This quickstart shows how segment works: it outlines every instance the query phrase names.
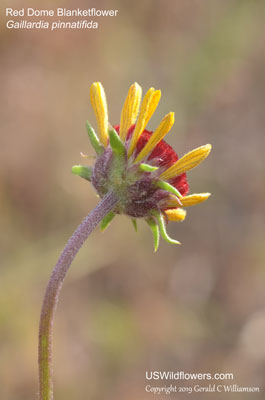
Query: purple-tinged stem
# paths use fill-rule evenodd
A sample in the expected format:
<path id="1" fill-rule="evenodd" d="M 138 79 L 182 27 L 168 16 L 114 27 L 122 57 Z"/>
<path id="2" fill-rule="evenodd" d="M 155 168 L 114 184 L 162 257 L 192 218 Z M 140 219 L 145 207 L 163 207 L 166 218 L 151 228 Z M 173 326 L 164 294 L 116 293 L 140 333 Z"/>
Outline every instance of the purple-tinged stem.
<path id="1" fill-rule="evenodd" d="M 53 271 L 46 290 L 42 306 L 39 328 L 39 396 L 40 400 L 53 400 L 52 364 L 52 340 L 54 316 L 61 288 L 67 272 L 74 258 L 85 241 L 90 234 L 106 214 L 110 212 L 118 202 L 116 195 L 112 193 L 108 193 L 96 207 L 81 223 L 68 241 Z"/>

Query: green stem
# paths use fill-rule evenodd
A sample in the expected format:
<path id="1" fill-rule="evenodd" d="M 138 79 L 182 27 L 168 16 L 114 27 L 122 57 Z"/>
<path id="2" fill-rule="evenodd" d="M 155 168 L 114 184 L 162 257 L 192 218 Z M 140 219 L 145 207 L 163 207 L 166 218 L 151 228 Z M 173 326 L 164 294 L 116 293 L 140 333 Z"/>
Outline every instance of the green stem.
<path id="1" fill-rule="evenodd" d="M 54 317 L 59 296 L 65 276 L 74 258 L 89 235 L 102 219 L 107 214 L 114 208 L 118 201 L 115 194 L 109 192 L 96 207 L 81 223 L 68 241 L 53 271 L 45 293 L 41 312 L 39 328 L 39 396 L 40 400 L 53 400 L 52 364 L 52 340 Z"/>

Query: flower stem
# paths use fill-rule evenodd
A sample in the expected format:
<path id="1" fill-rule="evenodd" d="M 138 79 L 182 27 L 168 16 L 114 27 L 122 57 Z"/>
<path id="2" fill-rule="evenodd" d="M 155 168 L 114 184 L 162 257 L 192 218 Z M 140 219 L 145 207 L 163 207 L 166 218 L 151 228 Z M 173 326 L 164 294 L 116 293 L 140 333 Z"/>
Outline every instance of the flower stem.
<path id="1" fill-rule="evenodd" d="M 39 396 L 40 400 L 53 400 L 52 364 L 52 340 L 54 316 L 61 288 L 67 272 L 75 256 L 89 235 L 106 214 L 110 212 L 118 202 L 116 195 L 112 193 L 108 193 L 96 207 L 81 223 L 68 241 L 53 271 L 46 289 L 41 312 L 39 328 L 39 381 L 40 389 Z"/>

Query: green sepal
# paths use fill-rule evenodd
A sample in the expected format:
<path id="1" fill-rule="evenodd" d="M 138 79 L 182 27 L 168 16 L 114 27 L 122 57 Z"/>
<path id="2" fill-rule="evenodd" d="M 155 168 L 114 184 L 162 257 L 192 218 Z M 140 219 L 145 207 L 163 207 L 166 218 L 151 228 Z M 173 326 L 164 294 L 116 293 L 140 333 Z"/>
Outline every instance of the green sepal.
<path id="1" fill-rule="evenodd" d="M 136 233 L 138 232 L 137 220 L 135 218 L 131 218 L 132 223 Z"/>
<path id="2" fill-rule="evenodd" d="M 104 146 L 101 143 L 95 131 L 92 127 L 88 121 L 86 121 L 86 126 L 88 135 L 92 146 L 97 154 L 99 155 L 103 154 L 104 150 Z"/>
<path id="3" fill-rule="evenodd" d="M 157 251 L 159 244 L 159 240 L 160 236 L 159 231 L 159 227 L 155 220 L 152 218 L 147 218 L 146 221 L 151 229 L 153 237 L 154 249 L 155 253 Z"/>
<path id="4" fill-rule="evenodd" d="M 159 167 L 155 167 L 148 164 L 142 163 L 139 165 L 139 169 L 144 172 L 152 172 L 157 170 L 158 168 Z"/>
<path id="5" fill-rule="evenodd" d="M 110 180 L 113 182 L 114 186 L 119 187 L 121 186 L 123 181 L 123 177 L 126 165 L 126 150 L 124 144 L 120 138 L 118 134 L 114 128 L 113 128 L 109 130 L 109 140 L 113 153 L 113 157 L 112 162 L 110 168 Z"/>
<path id="6" fill-rule="evenodd" d="M 104 231 L 109 225 L 115 216 L 115 213 L 111 211 L 112 212 L 110 212 L 104 217 L 103 218 L 101 221 L 100 226 L 101 231 Z"/>
<path id="7" fill-rule="evenodd" d="M 73 167 L 72 165 L 72 173 L 81 177 L 89 181 L 91 181 L 92 172 L 92 168 L 87 166 L 78 165 L 74 165 Z"/>
<path id="8" fill-rule="evenodd" d="M 160 188 L 170 192 L 174 194 L 178 197 L 181 198 L 182 196 L 178 190 L 172 185 L 167 182 L 160 180 L 159 179 L 156 183 L 156 187 L 157 186 Z"/>
<path id="9" fill-rule="evenodd" d="M 110 129 L 109 132 L 110 145 L 113 151 L 117 156 L 121 156 L 124 157 L 126 153 L 125 145 L 124 144 L 115 129 Z"/>
<path id="10" fill-rule="evenodd" d="M 159 227 L 162 238 L 166 241 L 171 244 L 181 244 L 180 242 L 169 237 L 166 231 L 166 228 L 164 219 L 163 215 L 159 212 L 155 212 L 154 214 L 157 219 L 157 220 Z"/>

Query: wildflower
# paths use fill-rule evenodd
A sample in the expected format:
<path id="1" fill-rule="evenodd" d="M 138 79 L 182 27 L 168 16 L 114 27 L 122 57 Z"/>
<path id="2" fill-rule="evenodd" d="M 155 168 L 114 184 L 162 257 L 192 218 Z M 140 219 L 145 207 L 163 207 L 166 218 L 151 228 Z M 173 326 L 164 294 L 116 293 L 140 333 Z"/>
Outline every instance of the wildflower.
<path id="1" fill-rule="evenodd" d="M 189 152 L 179 159 L 172 147 L 163 140 L 174 124 L 174 113 L 170 112 L 162 120 L 154 133 L 145 129 L 161 98 L 161 92 L 152 88 L 148 89 L 141 104 L 142 88 L 136 83 L 131 85 L 121 113 L 120 124 L 113 127 L 109 124 L 107 104 L 105 93 L 101 83 L 96 82 L 91 85 L 90 93 L 91 101 L 97 119 L 99 138 L 91 126 L 87 121 L 87 130 L 91 143 L 97 154 L 96 164 L 92 167 L 77 165 L 72 168 L 73 173 L 91 181 L 99 196 L 103 197 L 109 192 L 114 192 L 119 198 L 118 206 L 101 221 L 101 229 L 104 230 L 109 224 L 116 214 L 125 214 L 132 218 L 132 222 L 137 230 L 136 220 L 143 217 L 152 230 L 155 250 L 158 248 L 160 234 L 167 242 L 179 244 L 177 240 L 171 239 L 166 232 L 166 222 L 171 221 L 183 221 L 186 216 L 186 207 L 198 204 L 208 199 L 210 193 L 205 193 L 188 195 L 189 187 L 187 180 L 186 172 L 200 164 L 208 155 L 211 149 L 211 145 L 207 144 Z"/>

